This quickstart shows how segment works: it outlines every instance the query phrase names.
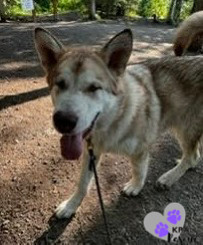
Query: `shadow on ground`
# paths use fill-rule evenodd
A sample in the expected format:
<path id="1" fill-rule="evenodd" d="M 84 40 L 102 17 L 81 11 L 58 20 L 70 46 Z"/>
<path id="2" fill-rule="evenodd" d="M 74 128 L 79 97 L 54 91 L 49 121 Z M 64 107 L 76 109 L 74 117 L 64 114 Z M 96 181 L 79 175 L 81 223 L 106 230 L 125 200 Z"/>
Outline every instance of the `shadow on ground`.
<path id="1" fill-rule="evenodd" d="M 3 98 L 0 97 L 0 111 L 3 109 L 5 109 L 11 106 L 17 105 L 34 100 L 39 98 L 44 97 L 49 95 L 49 91 L 47 87 L 39 89 L 38 89 L 31 91 L 18 94 L 13 95 L 9 95 L 3 96 Z"/>
<path id="2" fill-rule="evenodd" d="M 68 224 L 72 221 L 73 217 L 72 217 L 68 219 L 64 219 L 60 220 L 56 218 L 54 217 L 56 216 L 52 216 L 49 221 L 49 227 L 38 239 L 34 241 L 34 245 L 52 244 L 59 239 L 59 238 L 63 233 L 66 228 L 68 229 Z"/>

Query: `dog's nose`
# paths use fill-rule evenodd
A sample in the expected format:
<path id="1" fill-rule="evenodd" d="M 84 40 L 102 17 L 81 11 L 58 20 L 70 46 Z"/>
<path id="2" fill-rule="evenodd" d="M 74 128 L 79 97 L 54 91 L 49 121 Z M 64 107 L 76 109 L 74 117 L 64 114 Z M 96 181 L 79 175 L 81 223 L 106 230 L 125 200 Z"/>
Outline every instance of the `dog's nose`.
<path id="1" fill-rule="evenodd" d="M 78 119 L 78 118 L 75 114 L 71 113 L 66 113 L 61 111 L 57 111 L 54 115 L 53 118 L 54 124 L 56 128 L 59 132 L 63 134 L 66 133 L 71 133 L 71 132 L 76 126 Z"/>

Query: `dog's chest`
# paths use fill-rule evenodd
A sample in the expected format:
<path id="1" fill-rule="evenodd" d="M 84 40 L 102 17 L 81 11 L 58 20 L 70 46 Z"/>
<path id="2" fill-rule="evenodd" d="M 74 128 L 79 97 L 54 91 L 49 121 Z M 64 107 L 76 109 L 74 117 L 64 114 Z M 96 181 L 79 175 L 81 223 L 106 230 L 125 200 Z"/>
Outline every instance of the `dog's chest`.
<path id="1" fill-rule="evenodd" d="M 135 151 L 138 145 L 138 138 L 134 135 L 126 137 L 124 136 L 120 138 L 116 137 L 118 136 L 114 134 L 103 134 L 101 135 L 95 135 L 94 139 L 94 143 L 95 147 L 99 149 L 99 151 L 109 153 L 121 154 L 128 155 L 132 155 Z"/>

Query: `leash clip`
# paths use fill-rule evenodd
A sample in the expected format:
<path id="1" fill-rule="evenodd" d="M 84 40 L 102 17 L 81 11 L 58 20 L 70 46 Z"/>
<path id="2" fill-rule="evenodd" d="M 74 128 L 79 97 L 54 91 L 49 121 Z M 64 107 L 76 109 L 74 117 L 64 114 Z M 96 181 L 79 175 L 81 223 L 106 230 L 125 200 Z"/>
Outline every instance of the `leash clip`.
<path id="1" fill-rule="evenodd" d="M 95 163 L 96 157 L 93 150 L 93 146 L 90 137 L 87 141 L 87 147 L 89 155 L 89 170 L 92 171 L 93 171 L 93 167 L 95 166 L 93 166 Z"/>

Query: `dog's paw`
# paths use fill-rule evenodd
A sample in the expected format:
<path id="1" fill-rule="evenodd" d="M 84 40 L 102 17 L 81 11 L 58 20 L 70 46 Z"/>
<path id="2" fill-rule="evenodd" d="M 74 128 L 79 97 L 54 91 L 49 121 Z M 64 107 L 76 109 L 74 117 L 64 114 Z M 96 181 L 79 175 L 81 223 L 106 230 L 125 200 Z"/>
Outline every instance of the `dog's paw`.
<path id="1" fill-rule="evenodd" d="M 176 165 L 180 164 L 182 160 L 181 157 L 180 159 L 176 159 L 175 164 L 176 162 Z"/>
<path id="2" fill-rule="evenodd" d="M 56 217 L 60 219 L 69 218 L 74 215 L 78 207 L 75 203 L 75 202 L 72 201 L 72 199 L 69 199 L 64 201 L 56 208 L 55 213 Z"/>
<path id="3" fill-rule="evenodd" d="M 142 186 L 138 186 L 135 182 L 136 181 L 131 180 L 130 181 L 126 183 L 123 189 L 123 192 L 128 196 L 134 196 L 138 195 L 142 188 Z"/>
<path id="4" fill-rule="evenodd" d="M 165 190 L 169 189 L 172 184 L 173 184 L 171 180 L 172 179 L 168 177 L 170 176 L 166 174 L 163 174 L 156 182 L 156 186 L 158 190 Z"/>
<path id="5" fill-rule="evenodd" d="M 156 183 L 155 188 L 156 186 L 156 189 L 161 191 L 164 190 L 168 190 L 169 189 L 169 185 L 168 187 L 165 183 L 160 182 L 162 181 L 157 180 Z"/>

